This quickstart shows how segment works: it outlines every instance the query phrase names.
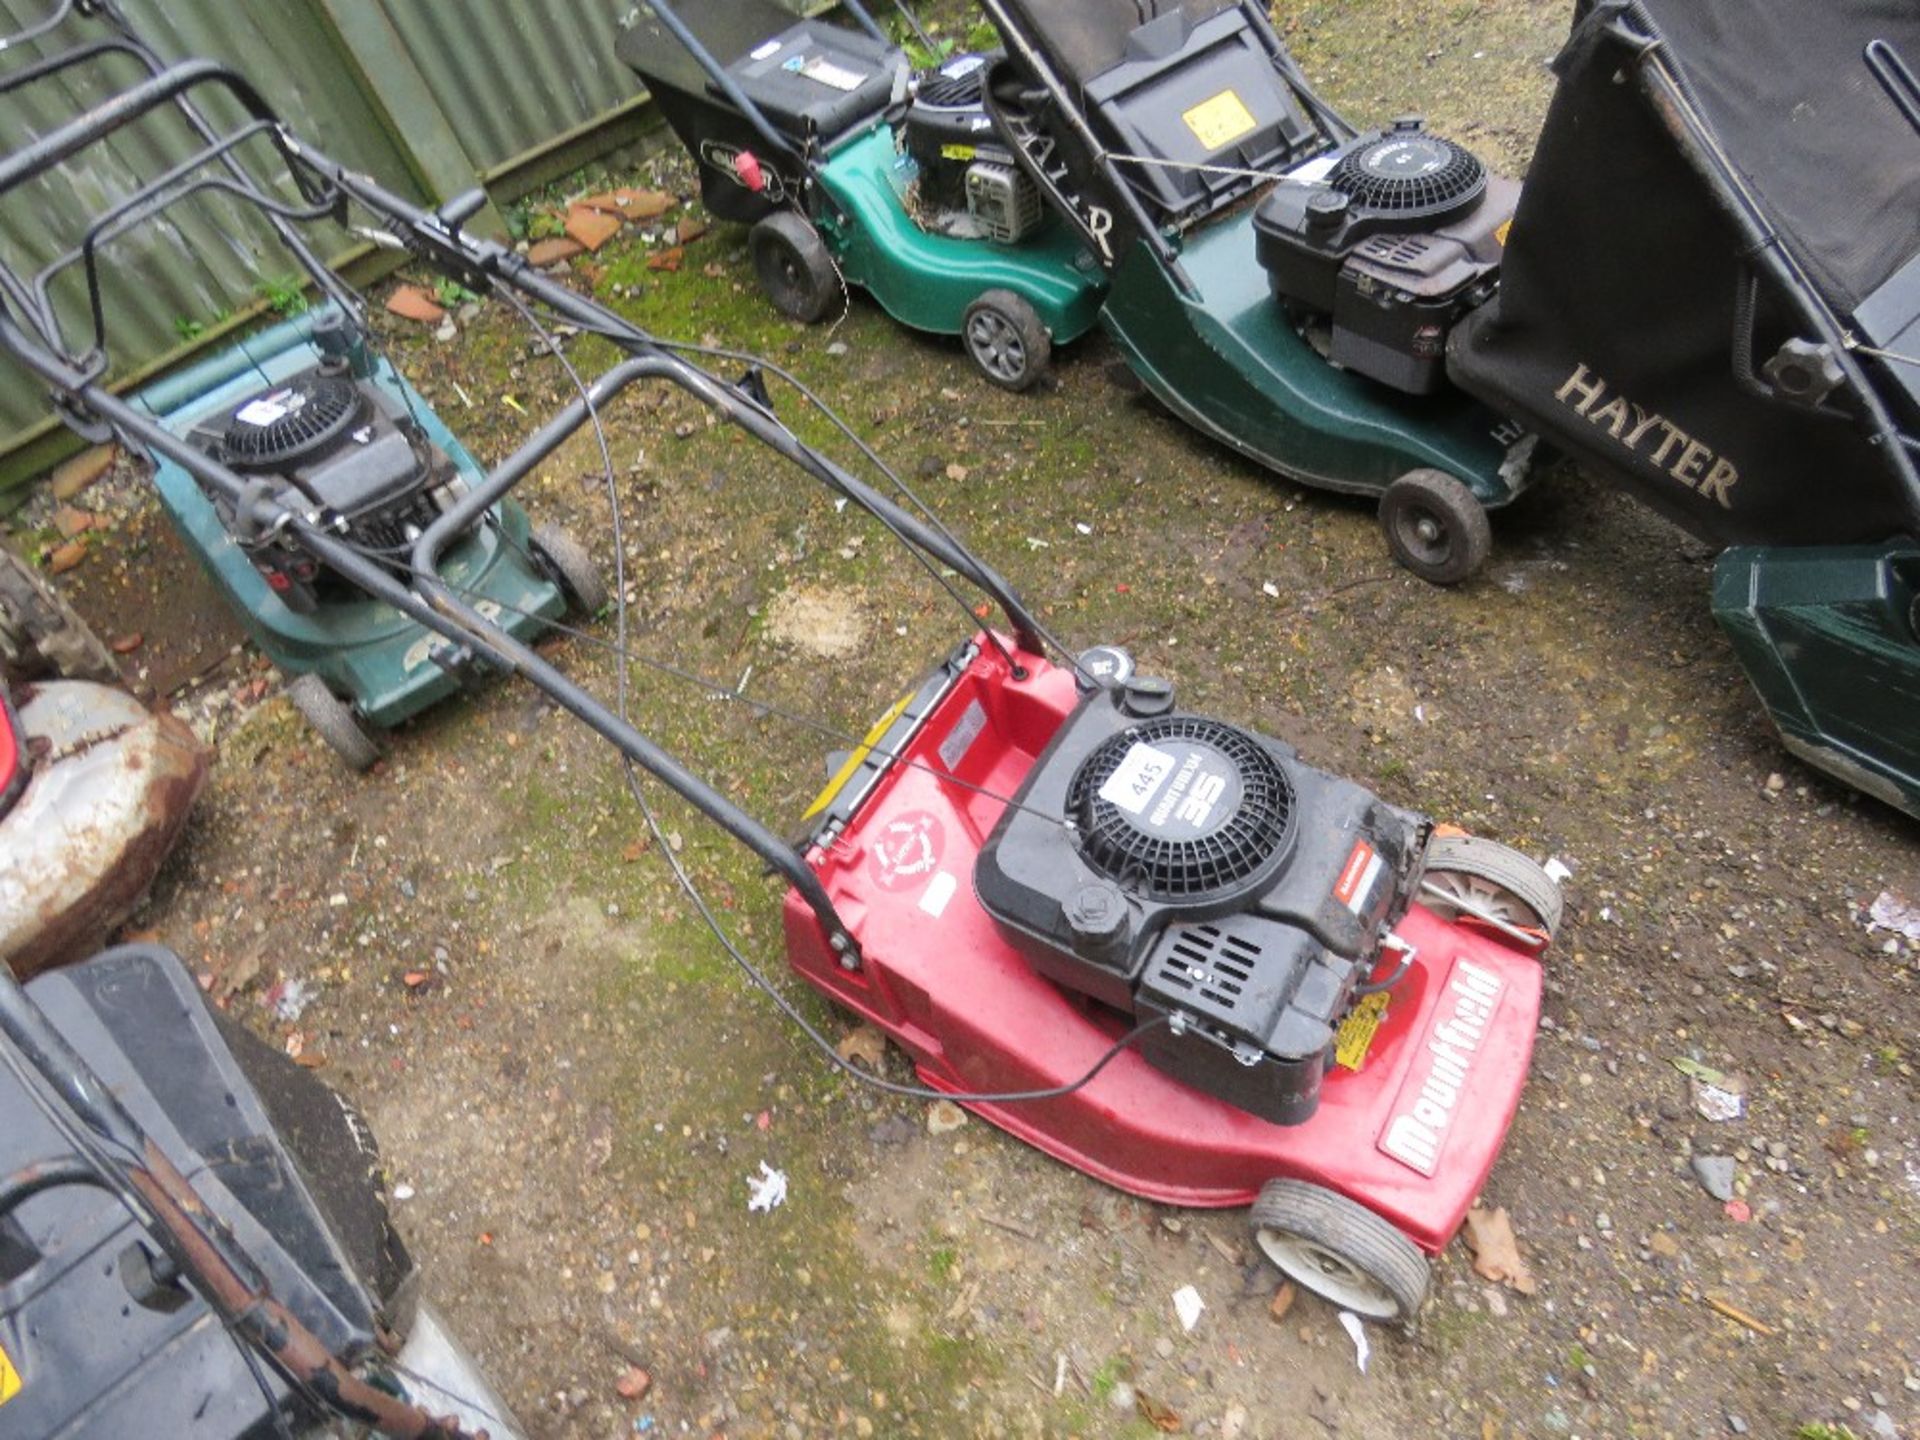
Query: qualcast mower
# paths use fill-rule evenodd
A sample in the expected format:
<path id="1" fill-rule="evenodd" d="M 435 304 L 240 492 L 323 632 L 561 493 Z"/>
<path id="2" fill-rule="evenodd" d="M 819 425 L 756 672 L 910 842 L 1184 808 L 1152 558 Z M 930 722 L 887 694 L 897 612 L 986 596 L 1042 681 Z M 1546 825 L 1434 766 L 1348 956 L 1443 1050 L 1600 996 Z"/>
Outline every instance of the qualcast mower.
<path id="1" fill-rule="evenodd" d="M 136 402 L 199 453 L 224 461 L 255 485 L 283 490 L 291 501 L 328 510 L 355 545 L 397 556 L 485 472 L 412 387 L 370 349 L 366 333 L 344 310 L 330 308 L 279 324 L 140 392 Z M 263 652 L 289 677 L 288 696 L 312 728 L 353 770 L 365 770 L 380 757 L 377 733 L 390 729 L 479 678 L 471 659 L 278 537 L 249 528 L 243 510 L 204 490 L 186 467 L 162 454 L 155 457 L 155 485 L 164 508 Z M 520 505 L 505 501 L 478 517 L 448 554 L 449 572 L 517 637 L 535 639 L 569 611 L 592 614 L 606 601 L 605 585 L 579 542 L 557 526 L 534 527 Z"/>
<path id="2" fill-rule="evenodd" d="M 217 1440 L 316 1440 L 373 1433 L 416 1440 L 513 1440 L 511 1416 L 420 1294 L 420 1276 L 387 1216 L 377 1148 L 362 1117 L 315 1076 L 213 1011 L 179 958 L 156 947 L 122 947 L 20 985 L 0 965 L 0 1433 L 35 1440 L 74 1440 L 141 1435 Z"/>
<path id="3" fill-rule="evenodd" d="M 1007 49 L 988 74 L 984 97 L 997 139 L 1057 215 L 1099 256 L 1111 282 L 1099 319 L 1147 390 L 1189 424 L 1263 465 L 1310 486 L 1374 497 L 1392 554 L 1421 578 L 1447 585 L 1470 577 L 1491 553 L 1487 511 L 1509 504 L 1530 482 L 1534 438 L 1448 383 L 1444 349 L 1453 324 L 1498 289 L 1504 237 L 1521 187 L 1413 118 L 1360 134 L 1310 89 L 1256 0 L 982 0 Z"/>
<path id="4" fill-rule="evenodd" d="M 857 0 L 843 6 L 858 28 L 796 18 L 769 0 L 708 0 L 686 7 L 650 0 L 634 8 L 616 46 L 618 56 L 637 73 L 698 166 L 703 201 L 716 216 L 752 225 L 748 245 L 759 282 L 781 313 L 811 324 L 841 307 L 849 284 L 864 288 L 898 322 L 928 333 L 961 337 L 969 356 L 990 382 L 1025 391 L 1045 373 L 1053 345 L 1074 341 L 1096 322 L 1105 274 L 1070 229 L 1047 214 L 1037 189 L 994 136 L 981 103 L 985 57 L 964 54 L 919 74 Z"/>
<path id="5" fill-rule="evenodd" d="M 253 480 L 230 457 L 175 434 L 70 362 L 17 318 L 11 293 L 0 313 L 0 344 L 48 386 L 65 414 L 111 427 L 173 459 L 250 533 L 268 534 L 481 661 L 519 674 L 617 748 L 663 855 L 735 959 L 836 1063 L 852 1068 L 728 937 L 661 831 L 633 770 L 645 769 L 762 859 L 787 888 L 783 920 L 792 967 L 829 997 L 886 1029 L 915 1060 L 919 1086 L 853 1073 L 896 1094 L 951 1098 L 1092 1176 L 1164 1203 L 1251 1207 L 1259 1245 L 1285 1272 L 1357 1313 L 1411 1321 L 1426 1289 L 1426 1254 L 1445 1245 L 1486 1178 L 1520 1097 L 1541 997 L 1540 955 L 1560 917 L 1556 883 L 1516 851 L 1451 832 L 1315 768 L 1278 741 L 1186 709 L 1118 649 L 1064 650 L 993 569 L 923 510 L 904 481 L 861 446 L 903 505 L 799 438 L 776 414 L 764 380 L 786 374 L 765 362 L 729 383 L 504 247 L 461 231 L 469 199 L 430 213 L 292 137 L 239 74 L 209 61 L 175 63 L 0 160 L 1 193 L 198 86 L 222 92 L 264 125 L 312 205 L 517 308 L 549 343 L 544 315 L 610 341 L 623 357 L 591 379 L 566 366 L 578 396 L 442 512 L 402 554 L 361 544 L 332 512 Z M 620 700 L 609 706 L 516 636 L 444 562 L 474 521 L 575 434 L 642 380 L 673 385 L 880 525 L 951 595 L 970 637 L 852 749 L 794 845 L 638 730 L 626 716 L 626 611 L 617 603 Z M 146 203 L 173 203 L 190 193 L 188 156 Z M 1007 625 L 980 629 L 965 585 L 997 605 Z M 615 557 L 622 555 L 620 488 L 606 473 Z M 117 26 L 117 11 L 98 0 L 88 9 Z"/>
<path id="6" fill-rule="evenodd" d="M 1712 606 L 1788 747 L 1812 765 L 1918 816 L 1920 809 L 1920 234 L 1920 8 L 1877 0 L 1727 8 L 1662 0 L 1583 4 L 1556 67 L 1560 80 L 1509 237 L 1500 293 L 1453 330 L 1447 365 L 1453 377 L 1724 552 L 1716 562 Z"/>
<path id="7" fill-rule="evenodd" d="M 196 172 L 144 182 L 128 174 L 128 193 L 102 208 L 83 233 L 30 273 L 10 254 L 0 261 L 0 288 L 12 325 L 23 326 L 75 377 L 102 379 L 109 364 L 108 316 L 100 280 L 100 255 L 154 222 L 169 194 L 213 192 L 239 197 L 259 218 L 258 237 L 277 242 L 302 265 L 328 303 L 316 312 L 248 338 L 226 352 L 145 390 L 135 403 L 160 422 L 169 443 L 149 447 L 163 506 L 261 649 L 290 678 L 289 697 L 321 738 L 355 769 L 367 769 L 380 755 L 377 735 L 478 679 L 470 655 L 440 644 L 437 637 L 250 520 L 246 507 L 197 483 L 190 460 L 216 460 L 250 487 L 319 516 L 361 553 L 398 556 L 484 472 L 412 389 L 374 351 L 357 297 L 321 264 L 297 226 L 324 218 L 330 203 L 305 192 L 290 198 L 253 185 L 235 152 L 286 143 L 259 119 L 221 139 L 188 93 L 174 109 L 214 152 Z M 447 560 L 516 638 L 535 638 L 570 608 L 593 611 L 606 594 L 579 544 L 559 529 L 533 530 L 524 511 L 509 502 L 470 518 Z M 0 74 L 0 95 L 46 87 L 77 62 L 59 55 Z M 16 177 L 0 185 L 10 222 L 33 234 L 42 225 Z M 159 62 L 136 38 L 122 33 L 108 47 L 158 72 Z M 8 176 L 21 177 L 45 157 L 30 141 L 9 157 Z M 63 0 L 43 31 L 77 8 Z"/>

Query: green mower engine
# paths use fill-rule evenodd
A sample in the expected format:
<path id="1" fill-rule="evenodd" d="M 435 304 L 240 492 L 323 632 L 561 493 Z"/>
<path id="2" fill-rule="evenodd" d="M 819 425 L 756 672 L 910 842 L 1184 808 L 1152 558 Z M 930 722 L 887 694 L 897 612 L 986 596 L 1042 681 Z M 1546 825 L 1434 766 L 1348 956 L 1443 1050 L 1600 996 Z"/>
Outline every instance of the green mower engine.
<path id="1" fill-rule="evenodd" d="M 1272 190 L 1255 211 L 1256 252 L 1277 303 L 1332 363 L 1410 394 L 1432 394 L 1446 385 L 1446 340 L 1454 322 L 1490 298 L 1497 288 L 1504 239 L 1518 203 L 1520 183 L 1490 174 L 1479 159 L 1459 144 L 1427 132 L 1423 120 L 1406 117 L 1387 130 L 1361 136 L 1298 168 Z"/>

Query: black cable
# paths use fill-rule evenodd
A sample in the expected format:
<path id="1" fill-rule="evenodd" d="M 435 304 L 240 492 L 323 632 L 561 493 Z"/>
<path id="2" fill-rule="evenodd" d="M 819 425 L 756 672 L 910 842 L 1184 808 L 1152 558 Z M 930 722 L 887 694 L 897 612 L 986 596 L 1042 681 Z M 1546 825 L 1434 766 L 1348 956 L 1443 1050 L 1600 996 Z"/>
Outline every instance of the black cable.
<path id="1" fill-rule="evenodd" d="M 923 517 L 938 534 L 961 551 L 969 549 L 908 483 L 825 400 L 790 371 L 770 359 L 751 352 L 648 335 L 649 341 L 662 349 L 747 364 L 774 375 L 795 390 L 857 450 Z M 1028 615 L 1036 632 L 1082 680 L 1092 682 L 1076 655 L 1037 617 Z M 578 330 L 618 343 L 629 337 L 622 332 L 603 327 L 575 325 Z M 931 569 L 930 564 L 916 547 L 906 547 Z"/>
<path id="2" fill-rule="evenodd" d="M 622 764 L 630 793 L 638 804 L 658 851 L 665 858 L 681 888 L 733 962 L 815 1046 L 832 1065 L 867 1085 L 906 1098 L 985 1104 L 1027 1102 L 1066 1097 L 1092 1082 L 1112 1061 L 1152 1031 L 1170 1022 L 1170 1016 L 1157 1016 L 1139 1024 L 1119 1038 L 1083 1075 L 1063 1085 L 1034 1090 L 1001 1092 L 956 1092 L 890 1081 L 854 1066 L 814 1027 L 733 940 L 709 906 L 702 892 L 672 847 L 646 795 L 632 757 L 622 752 Z M 616 561 L 616 609 L 619 644 L 619 714 L 626 719 L 627 677 L 623 518 L 610 452 L 591 390 L 531 312 L 513 296 L 514 308 L 527 320 L 562 365 L 579 394 L 606 461 L 606 477 Z"/>

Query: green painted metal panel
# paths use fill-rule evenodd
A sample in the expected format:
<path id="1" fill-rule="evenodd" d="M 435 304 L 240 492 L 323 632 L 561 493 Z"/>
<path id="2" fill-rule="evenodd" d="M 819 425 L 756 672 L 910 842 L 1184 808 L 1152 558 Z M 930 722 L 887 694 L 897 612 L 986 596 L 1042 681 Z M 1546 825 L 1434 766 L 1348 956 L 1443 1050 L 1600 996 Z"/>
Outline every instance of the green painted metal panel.
<path id="1" fill-rule="evenodd" d="M 413 189 L 414 165 L 375 120 L 350 65 L 308 4 L 232 4 L 212 0 L 126 0 L 130 16 L 165 56 L 214 55 L 231 63 L 267 88 L 297 129 L 327 150 L 383 176 L 401 190 Z M 255 302 L 261 277 L 290 274 L 295 265 L 255 217 L 218 197 L 197 197 L 110 247 L 103 269 L 111 351 L 124 374 L 182 346 L 182 325 L 203 324 Z M 154 115 L 11 197 L 0 208 L 0 246 L 14 265 L 31 271 L 77 241 L 89 216 L 193 151 L 190 133 L 175 117 Z M 0 98 L 0 145 L 10 146 L 50 130 L 140 73 L 131 61 L 121 58 Z M 9 362 L 0 358 L 0 454 L 26 438 L 49 414 L 43 390 Z M 84 287 L 76 270 L 53 289 L 71 337 L 86 336 Z M 0 0 L 0 29 L 13 32 L 45 13 L 46 0 Z M 285 175 L 269 148 L 255 140 L 246 154 L 269 161 L 262 174 Z M 237 112 L 218 97 L 206 107 L 216 123 L 237 121 Z M 340 232 L 320 240 L 323 254 L 344 251 L 350 239 Z"/>

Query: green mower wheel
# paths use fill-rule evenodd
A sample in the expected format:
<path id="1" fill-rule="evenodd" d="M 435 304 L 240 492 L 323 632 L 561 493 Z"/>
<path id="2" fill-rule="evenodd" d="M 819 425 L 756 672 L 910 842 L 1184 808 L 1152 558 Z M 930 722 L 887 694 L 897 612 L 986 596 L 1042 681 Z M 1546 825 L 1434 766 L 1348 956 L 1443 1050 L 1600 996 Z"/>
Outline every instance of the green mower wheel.
<path id="1" fill-rule="evenodd" d="M 1018 294 L 1003 288 L 984 291 L 966 310 L 962 332 L 968 355 L 991 383 L 1013 392 L 1024 392 L 1038 382 L 1050 364 L 1051 336 L 1030 303 Z"/>
<path id="2" fill-rule="evenodd" d="M 1483 566 L 1491 554 L 1491 529 L 1485 509 L 1464 482 L 1442 471 L 1423 467 L 1404 474 L 1387 488 L 1380 503 L 1379 520 L 1395 560 L 1421 578 L 1437 585 L 1455 585 L 1469 578 Z"/>
<path id="3" fill-rule="evenodd" d="M 749 253 L 761 287 L 782 314 L 808 325 L 823 319 L 841 293 L 838 273 L 819 231 L 799 214 L 783 209 L 757 222 L 749 236 Z"/>

